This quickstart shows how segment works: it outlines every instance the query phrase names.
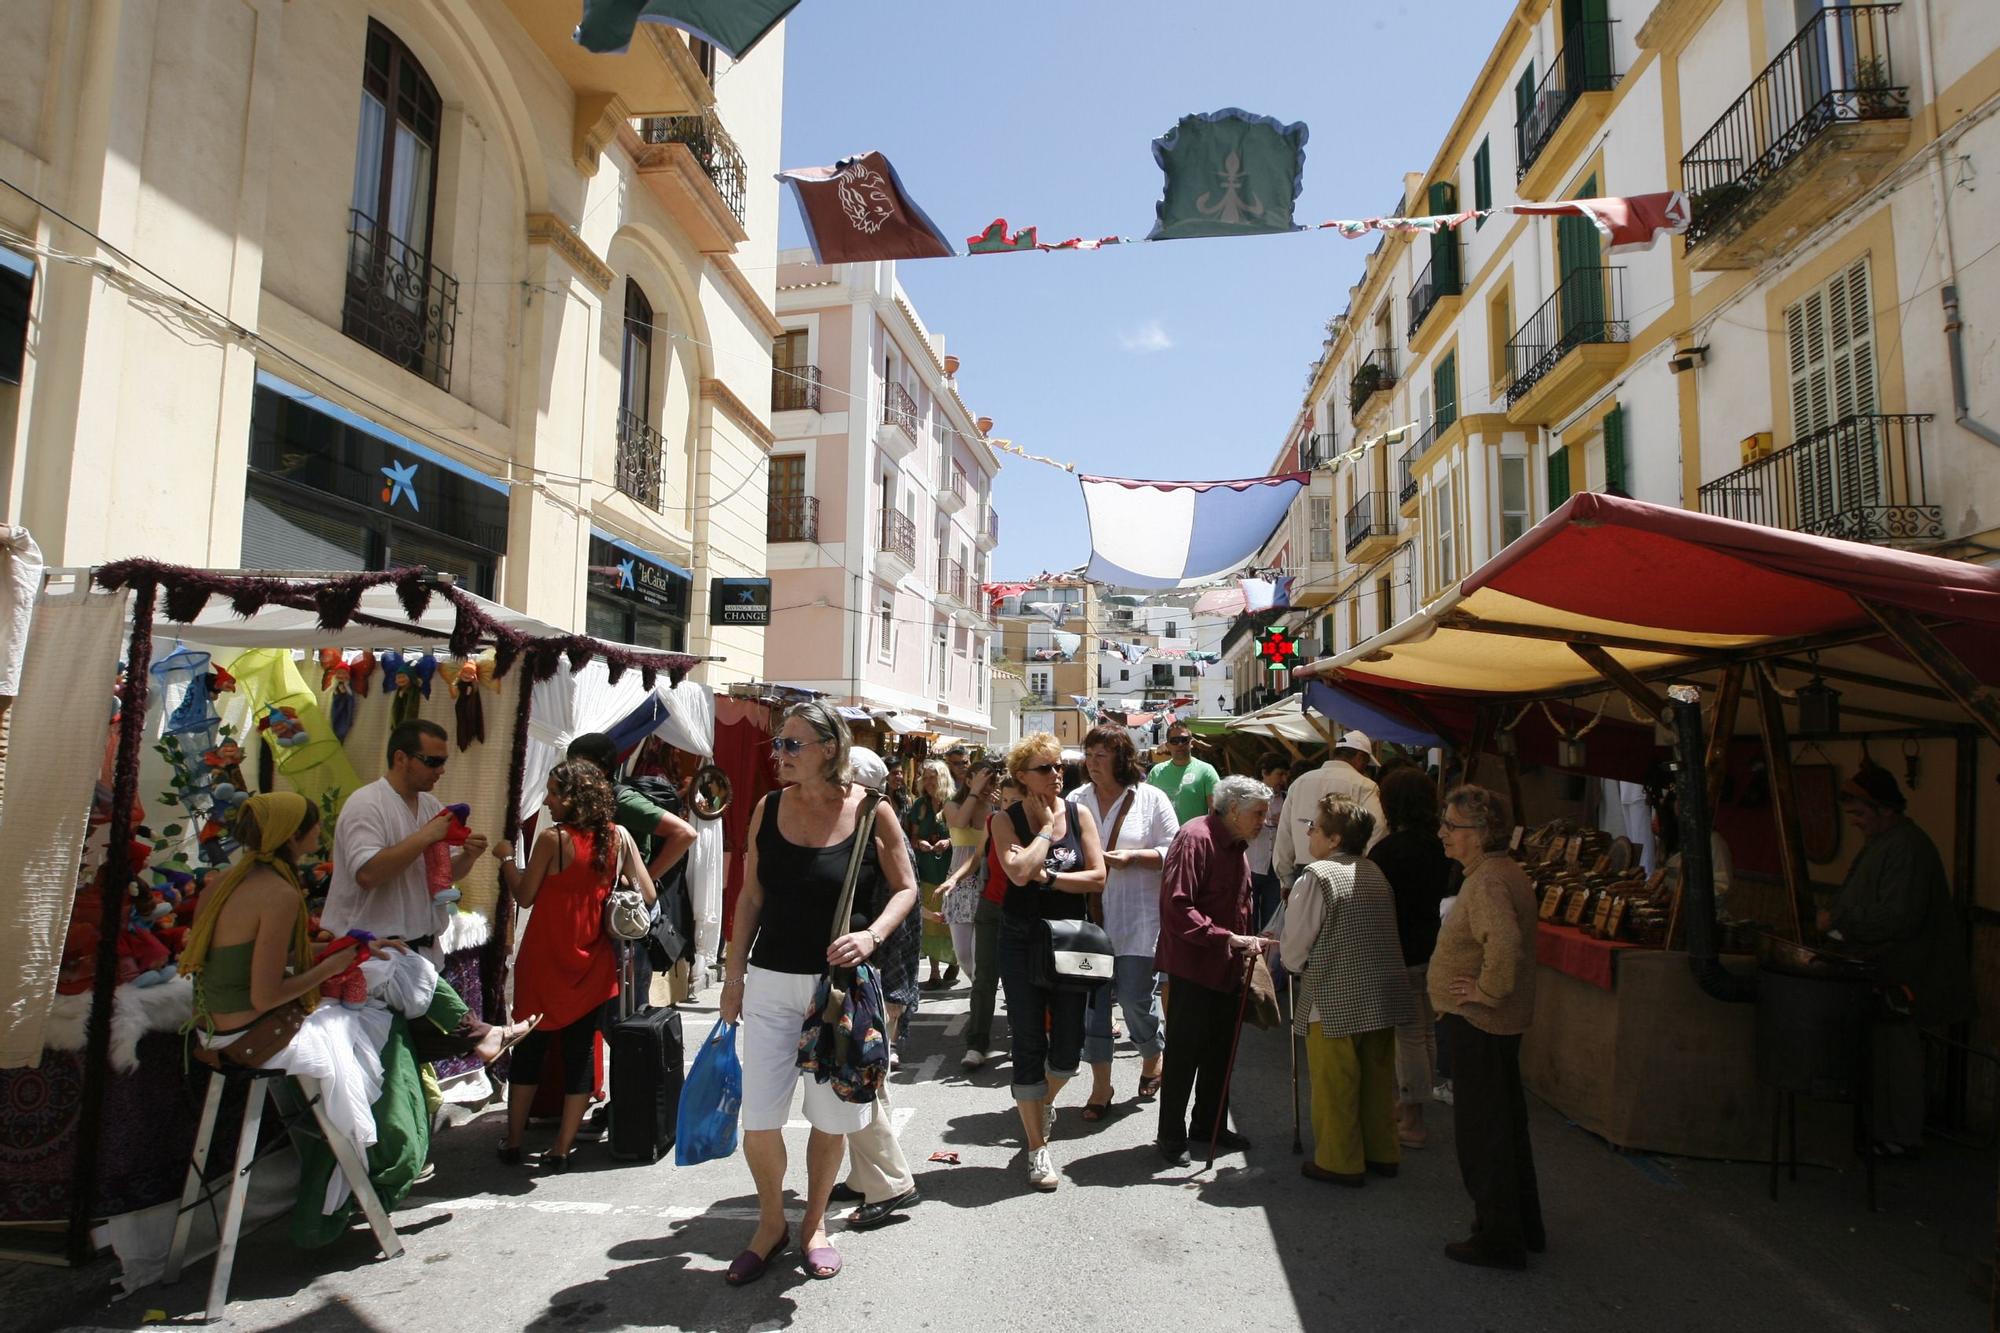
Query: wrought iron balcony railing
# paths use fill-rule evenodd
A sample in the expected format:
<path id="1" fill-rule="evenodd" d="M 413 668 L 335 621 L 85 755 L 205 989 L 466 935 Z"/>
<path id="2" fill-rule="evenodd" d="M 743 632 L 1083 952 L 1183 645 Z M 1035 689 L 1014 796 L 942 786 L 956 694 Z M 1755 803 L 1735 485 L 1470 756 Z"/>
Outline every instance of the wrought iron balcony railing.
<path id="1" fill-rule="evenodd" d="M 963 565 L 957 560 L 946 558 L 939 560 L 937 588 L 940 595 L 962 603 L 966 600 L 966 581 Z"/>
<path id="2" fill-rule="evenodd" d="M 1612 90 L 1618 82 L 1614 70 L 1612 30 L 1616 21 L 1586 20 L 1573 23 L 1562 46 L 1517 121 L 1517 179 L 1525 176 L 1583 93 Z"/>
<path id="3" fill-rule="evenodd" d="M 957 499 L 962 505 L 968 497 L 968 480 L 964 469 L 954 464 L 944 469 L 943 486 L 947 493 Z"/>
<path id="4" fill-rule="evenodd" d="M 787 368 L 774 366 L 772 374 L 772 411 L 800 410 L 820 411 L 821 371 L 816 365 L 804 365 Z"/>
<path id="5" fill-rule="evenodd" d="M 816 495 L 796 494 L 776 494 L 769 497 L 767 511 L 767 542 L 818 542 L 817 526 L 819 499 Z"/>
<path id="6" fill-rule="evenodd" d="M 628 410 L 621 410 L 619 418 L 616 469 L 616 485 L 620 491 L 652 509 L 660 510 L 662 502 L 662 482 L 666 445 L 661 433 L 640 417 Z"/>
<path id="7" fill-rule="evenodd" d="M 1864 542 L 1887 543 L 1943 538 L 1942 507 L 1928 502 L 1923 455 L 1923 426 L 1934 418 L 1929 414 L 1854 415 L 1699 488 L 1704 513 L 1800 532 Z"/>
<path id="8" fill-rule="evenodd" d="M 1345 552 L 1351 554 L 1371 537 L 1392 536 L 1394 531 L 1385 495 L 1377 491 L 1361 494 L 1345 515 Z"/>
<path id="9" fill-rule="evenodd" d="M 747 173 L 744 157 L 710 109 L 699 114 L 647 117 L 640 121 L 641 138 L 648 143 L 680 143 L 688 148 L 738 223 L 744 223 L 747 194 Z"/>
<path id="10" fill-rule="evenodd" d="M 1571 269 L 1556 291 L 1515 333 L 1507 348 L 1508 390 L 1505 398 L 1510 405 L 1522 398 L 1571 351 L 1580 345 L 1630 342 L 1630 331 L 1623 300 L 1623 267 L 1588 266 Z"/>
<path id="11" fill-rule="evenodd" d="M 1440 300 L 1461 293 L 1461 281 L 1458 240 L 1453 236 L 1444 242 L 1445 246 L 1424 269 L 1412 287 L 1408 297 L 1408 331 L 1413 336 Z"/>
<path id="12" fill-rule="evenodd" d="M 913 445 L 918 442 L 921 426 L 915 402 L 906 390 L 899 384 L 888 380 L 885 387 L 884 423 L 899 427 Z"/>
<path id="13" fill-rule="evenodd" d="M 1336 448 L 1335 435 L 1331 432 L 1312 433 L 1298 448 L 1298 465 L 1301 470 L 1311 470 L 1331 460 Z"/>
<path id="14" fill-rule="evenodd" d="M 1418 493 L 1418 483 L 1414 470 L 1415 461 L 1422 453 L 1426 444 L 1421 440 L 1413 443 L 1400 454 L 1397 461 L 1398 495 L 1399 504 L 1407 504 Z M 1433 437 L 1428 431 L 1425 440 Z"/>
<path id="15" fill-rule="evenodd" d="M 906 566 L 914 568 L 916 561 L 916 528 L 912 518 L 898 509 L 886 508 L 882 511 L 881 522 L 880 551 L 901 560 Z"/>
<path id="16" fill-rule="evenodd" d="M 989 507 L 985 521 L 985 530 L 989 538 L 997 543 L 1000 531 L 1000 522 L 997 512 Z"/>
<path id="17" fill-rule="evenodd" d="M 350 210 L 349 253 L 342 317 L 342 333 L 449 392 L 457 306 L 458 281 L 359 210 Z"/>
<path id="18" fill-rule="evenodd" d="M 1362 360 L 1350 381 L 1348 398 L 1351 414 L 1359 412 L 1368 398 L 1378 391 L 1392 387 L 1397 383 L 1394 349 L 1381 347 L 1372 351 Z"/>
<path id="19" fill-rule="evenodd" d="M 1898 4 L 1868 4 L 1821 8 L 1682 159 L 1683 179 L 1692 214 L 1685 241 L 1692 249 L 1749 201 L 1771 178 L 1835 124 L 1908 117 L 1908 88 L 1895 82 L 1889 32 Z"/>

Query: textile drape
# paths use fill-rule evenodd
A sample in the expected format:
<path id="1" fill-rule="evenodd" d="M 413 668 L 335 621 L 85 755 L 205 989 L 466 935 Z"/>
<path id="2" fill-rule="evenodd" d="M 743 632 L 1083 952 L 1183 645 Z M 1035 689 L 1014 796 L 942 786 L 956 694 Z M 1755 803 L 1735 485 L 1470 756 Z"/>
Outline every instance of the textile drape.
<path id="1" fill-rule="evenodd" d="M 724 894 L 724 819 L 692 819 L 698 839 L 688 855 L 688 884 L 694 918 L 698 962 L 714 959 L 719 952 Z M 716 708 L 710 687 L 685 678 L 675 687 L 659 681 L 657 692 L 667 703 L 668 717 L 655 733 L 675 748 L 711 761 L 715 756 Z"/>
<path id="2" fill-rule="evenodd" d="M 574 672 L 567 660 L 560 661 L 554 675 L 533 685 L 526 766 L 518 811 L 524 821 L 542 806 L 548 774 L 562 759 L 575 735 L 606 730 L 645 700 L 646 690 L 637 671 L 625 671 L 615 685 L 610 681 L 606 663 L 595 658 Z"/>

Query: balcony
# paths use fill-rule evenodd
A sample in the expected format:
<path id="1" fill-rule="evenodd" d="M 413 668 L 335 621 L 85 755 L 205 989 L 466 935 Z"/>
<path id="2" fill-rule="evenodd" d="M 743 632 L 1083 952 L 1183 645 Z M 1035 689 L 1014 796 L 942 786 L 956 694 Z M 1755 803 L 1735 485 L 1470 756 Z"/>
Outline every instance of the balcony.
<path id="1" fill-rule="evenodd" d="M 891 581 L 913 574 L 916 567 L 916 527 L 912 518 L 898 509 L 886 508 L 881 511 L 879 541 L 876 556 L 876 570 L 879 576 Z"/>
<path id="2" fill-rule="evenodd" d="M 661 433 L 630 410 L 621 410 L 618 425 L 616 471 L 616 486 L 619 491 L 651 509 L 660 511 L 662 504 L 662 481 L 666 444 Z"/>
<path id="3" fill-rule="evenodd" d="M 1780 256 L 1811 231 L 1856 201 L 1899 161 L 1910 134 L 1908 90 L 1895 82 L 1890 49 L 1890 19 L 1900 6 L 1887 4 L 1822 9 L 1682 159 L 1682 175 L 1692 214 L 1685 240 L 1688 263 L 1698 270 L 1753 268 Z"/>
<path id="4" fill-rule="evenodd" d="M 1518 192 L 1523 199 L 1546 199 L 1560 187 L 1580 151 L 1592 141 L 1605 120 L 1618 79 L 1614 72 L 1614 21 L 1590 20 L 1575 22 L 1516 126 Z"/>
<path id="5" fill-rule="evenodd" d="M 1393 348 L 1379 347 L 1372 351 L 1362 360 L 1350 381 L 1348 399 L 1351 417 L 1358 433 L 1364 431 L 1374 416 L 1388 403 L 1391 391 L 1398 381 Z"/>
<path id="6" fill-rule="evenodd" d="M 997 512 L 988 505 L 983 523 L 975 534 L 975 540 L 982 551 L 989 552 L 996 547 L 999 539 L 999 523 Z"/>
<path id="7" fill-rule="evenodd" d="M 747 175 L 744 159 L 712 110 L 698 114 L 648 117 L 639 122 L 637 145 L 629 143 L 637 174 L 702 253 L 731 253 L 748 239 L 743 224 L 747 194 Z"/>
<path id="8" fill-rule="evenodd" d="M 1413 443 L 1399 455 L 1396 465 L 1398 484 L 1398 503 L 1404 513 L 1411 512 L 1418 497 L 1419 487 L 1415 465 L 1427 446 L 1425 442 L 1431 437 L 1428 431 L 1425 437 Z"/>
<path id="9" fill-rule="evenodd" d="M 1387 502 L 1388 496 L 1380 491 L 1361 494 L 1344 517 L 1345 554 L 1352 563 L 1365 563 L 1390 545 L 1395 535 L 1394 517 Z"/>
<path id="10" fill-rule="evenodd" d="M 769 497 L 767 504 L 767 543 L 786 543 L 791 542 L 814 543 L 818 542 L 818 522 L 819 498 L 813 495 L 795 494 L 777 494 Z"/>
<path id="11" fill-rule="evenodd" d="M 1413 354 L 1421 355 L 1452 322 L 1459 308 L 1462 288 L 1459 243 L 1456 237 L 1436 237 L 1432 261 L 1420 274 L 1408 296 L 1408 341 Z"/>
<path id="12" fill-rule="evenodd" d="M 1297 450 L 1298 466 L 1301 471 L 1310 471 L 1328 462 L 1333 458 L 1336 448 L 1335 434 L 1329 432 L 1312 433 Z"/>
<path id="13" fill-rule="evenodd" d="M 532 43 L 553 66 L 558 77 L 576 94 L 579 109 L 615 98 L 624 115 L 654 115 L 691 112 L 714 101 L 714 92 L 681 33 L 659 24 L 638 24 L 629 49 L 622 53 L 594 53 L 576 42 L 577 6 L 552 5 L 545 0 L 506 0 L 506 6 Z"/>
<path id="14" fill-rule="evenodd" d="M 457 280 L 358 210 L 350 210 L 349 254 L 342 317 L 342 333 L 443 390 L 449 392 L 456 317 Z"/>
<path id="15" fill-rule="evenodd" d="M 1623 268 L 1590 266 L 1572 269 L 1549 299 L 1515 333 L 1507 348 L 1508 387 L 1505 414 L 1515 425 L 1549 425 L 1565 417 L 1610 381 L 1624 362 L 1631 332 L 1623 300 Z"/>
<path id="16" fill-rule="evenodd" d="M 914 400 L 900 384 L 889 380 L 885 385 L 883 414 L 875 433 L 876 444 L 893 461 L 900 461 L 913 453 L 920 439 L 921 422 Z"/>
<path id="17" fill-rule="evenodd" d="M 821 373 L 817 366 L 805 365 L 788 368 L 774 366 L 772 374 L 772 411 L 820 411 Z"/>
<path id="18" fill-rule="evenodd" d="M 967 501 L 967 478 L 963 468 L 953 465 L 946 469 L 941 469 L 941 480 L 936 495 L 936 504 L 940 513 L 955 513 L 965 508 Z"/>
<path id="19" fill-rule="evenodd" d="M 1923 460 L 1923 426 L 1934 418 L 1929 414 L 1854 415 L 1700 488 L 1700 506 L 1703 513 L 1804 533 L 1886 545 L 1942 539 L 1945 534 L 1940 506 L 1928 503 Z"/>
<path id="20" fill-rule="evenodd" d="M 942 600 L 962 606 L 966 603 L 966 577 L 963 565 L 958 561 L 942 557 L 938 564 L 936 591 Z"/>

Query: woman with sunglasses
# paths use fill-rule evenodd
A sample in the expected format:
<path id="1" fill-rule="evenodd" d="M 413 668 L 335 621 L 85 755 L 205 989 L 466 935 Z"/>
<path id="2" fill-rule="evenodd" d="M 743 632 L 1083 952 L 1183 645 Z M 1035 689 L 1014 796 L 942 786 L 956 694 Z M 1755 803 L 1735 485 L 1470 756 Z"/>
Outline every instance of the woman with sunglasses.
<path id="1" fill-rule="evenodd" d="M 1081 991 L 1055 990 L 1034 984 L 1030 960 L 1041 941 L 1040 920 L 1084 918 L 1089 896 L 1103 892 L 1107 872 L 1095 820 L 1088 811 L 1062 797 L 1062 749 L 1054 735 L 1042 731 L 1026 737 L 1009 752 L 1008 767 L 1025 795 L 994 821 L 995 850 L 1006 879 L 997 963 L 1006 995 L 1011 1031 L 1012 1091 L 1029 1149 L 1027 1176 L 1033 1189 L 1052 1192 L 1061 1182 L 1046 1145 L 1054 1124 L 1054 1098 L 1080 1067 L 1088 996 Z"/>
<path id="2" fill-rule="evenodd" d="M 835 707 L 816 699 L 790 708 L 772 746 L 781 788 L 762 798 L 751 814 L 742 891 L 735 912 L 720 1003 L 722 1020 L 741 1024 L 743 1150 L 757 1187 L 760 1220 L 747 1248 L 730 1264 L 726 1280 L 739 1287 L 760 1278 L 791 1240 L 783 1199 L 787 1157 L 783 1134 L 802 1080 L 795 1063 L 802 1017 L 811 1007 L 820 978 L 832 967 L 851 967 L 873 958 L 918 902 L 909 846 L 898 822 L 880 809 L 863 856 L 855 904 L 883 901 L 881 913 L 857 926 L 850 919 L 828 945 L 867 795 L 847 764 L 852 737 Z M 830 1084 L 805 1078 L 804 1109 L 809 1124 L 807 1200 L 801 1226 L 807 1276 L 826 1279 L 840 1272 L 841 1256 L 828 1242 L 825 1217 L 849 1136 L 869 1124 L 872 1106 L 841 1101 Z"/>

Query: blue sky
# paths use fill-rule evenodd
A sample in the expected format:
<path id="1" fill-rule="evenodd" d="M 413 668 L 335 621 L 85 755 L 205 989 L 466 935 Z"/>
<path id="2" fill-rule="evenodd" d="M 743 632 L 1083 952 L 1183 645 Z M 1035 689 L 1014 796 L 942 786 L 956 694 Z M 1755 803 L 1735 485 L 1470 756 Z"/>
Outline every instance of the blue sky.
<path id="1" fill-rule="evenodd" d="M 1003 215 L 1011 228 L 1037 224 L 1043 239 L 1147 232 L 1162 182 L 1149 145 L 1182 115 L 1234 106 L 1310 126 L 1299 221 L 1378 214 L 1392 205 L 1404 171 L 1425 169 L 1510 10 L 1499 0 L 1363 5 L 1344 0 L 1260 0 L 1228 6 L 1182 0 L 987 5 L 966 0 L 804 0 L 787 23 L 783 166 L 809 166 L 875 148 L 890 156 L 911 193 L 957 244 Z M 898 271 L 925 320 L 961 359 L 960 392 L 975 413 L 995 418 L 994 434 L 1096 473 L 1182 480 L 1262 475 L 1297 412 L 1310 363 L 1373 243 L 1316 232 L 1253 238 L 1193 240 L 1082 253 L 1013 255 L 904 262 Z M 1083 564 L 1090 548 L 1081 493 L 1070 475 L 1006 457 L 995 495 L 1003 530 L 992 573 L 1006 579 Z M 785 199 L 783 244 L 805 244 L 794 206 Z"/>

